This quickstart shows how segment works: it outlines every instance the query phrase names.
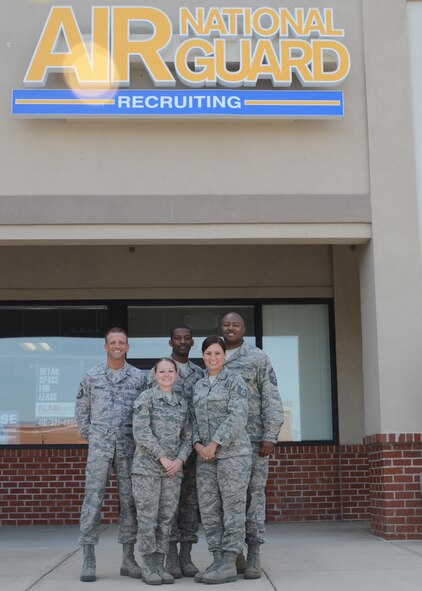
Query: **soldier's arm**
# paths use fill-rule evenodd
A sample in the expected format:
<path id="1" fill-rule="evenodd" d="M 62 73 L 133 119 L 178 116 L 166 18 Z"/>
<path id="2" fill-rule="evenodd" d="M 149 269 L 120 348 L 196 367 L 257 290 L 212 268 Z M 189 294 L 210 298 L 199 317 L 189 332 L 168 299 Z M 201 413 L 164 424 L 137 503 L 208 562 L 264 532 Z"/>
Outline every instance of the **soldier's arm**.
<path id="1" fill-rule="evenodd" d="M 261 416 L 263 423 L 263 432 L 262 441 L 275 443 L 278 439 L 279 432 L 284 420 L 283 409 L 282 403 L 278 388 L 276 375 L 269 359 L 265 354 L 260 362 L 258 376 L 259 381 L 258 386 L 261 396 Z"/>
<path id="2" fill-rule="evenodd" d="M 75 418 L 79 433 L 83 438 L 88 440 L 91 414 L 91 406 L 90 383 L 86 375 L 81 382 L 78 391 L 75 407 Z"/>
<path id="3" fill-rule="evenodd" d="M 185 420 L 181 433 L 180 440 L 180 445 L 179 450 L 177 455 L 177 459 L 180 459 L 184 464 L 192 450 L 192 424 L 190 418 L 189 409 L 187 409 Z"/>
<path id="4" fill-rule="evenodd" d="M 190 414 L 192 425 L 192 443 L 193 447 L 201 459 L 206 459 L 204 452 L 205 446 L 202 444 L 197 421 L 195 410 L 193 403 L 190 406 Z"/>
<path id="5" fill-rule="evenodd" d="M 199 435 L 198 423 L 197 422 L 195 411 L 193 404 L 189 404 L 189 414 L 191 423 L 192 435 L 192 444 L 194 447 L 196 443 L 201 442 L 201 439 Z"/>
<path id="6" fill-rule="evenodd" d="M 212 439 L 215 442 L 224 447 L 228 446 L 231 442 L 237 438 L 246 425 L 248 413 L 247 392 L 247 387 L 244 381 L 239 374 L 233 373 L 227 381 L 229 390 L 228 413 L 227 417 L 217 430 Z"/>

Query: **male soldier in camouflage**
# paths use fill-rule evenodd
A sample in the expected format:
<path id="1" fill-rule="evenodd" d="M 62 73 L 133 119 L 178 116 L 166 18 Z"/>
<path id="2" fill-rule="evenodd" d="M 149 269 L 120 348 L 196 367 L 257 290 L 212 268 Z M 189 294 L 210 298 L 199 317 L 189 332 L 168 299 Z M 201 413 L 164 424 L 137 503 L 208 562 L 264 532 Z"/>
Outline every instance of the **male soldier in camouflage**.
<path id="1" fill-rule="evenodd" d="M 239 372 L 245 381 L 248 389 L 248 420 L 246 428 L 251 440 L 252 448 L 252 470 L 248 490 L 246 518 L 246 540 L 248 551 L 246 565 L 242 554 L 238 556 L 237 564 L 238 572 L 244 572 L 247 579 L 256 579 L 261 577 L 262 571 L 260 560 L 260 545 L 265 542 L 265 489 L 268 476 L 269 456 L 273 453 L 283 421 L 283 408 L 277 385 L 277 379 L 269 359 L 263 351 L 244 342 L 245 326 L 243 318 L 233 311 L 223 317 L 220 328 L 226 344 L 226 357 L 225 366 L 228 370 Z"/>
<path id="2" fill-rule="evenodd" d="M 247 397 L 247 388 L 240 374 L 228 371 L 223 367 L 225 358 L 225 345 L 223 339 L 214 335 L 205 339 L 202 345 L 203 358 L 207 369 L 207 376 L 196 383 L 193 401 L 193 443 L 198 455 L 197 460 L 197 484 L 201 516 L 209 549 L 215 559 L 206 569 L 195 576 L 195 581 L 208 584 L 218 584 L 235 581 L 237 577 L 236 566 L 236 558 L 241 551 L 245 540 L 245 518 L 247 491 L 251 466 L 251 446 L 249 437 L 245 429 L 248 414 Z"/>
<path id="3" fill-rule="evenodd" d="M 177 366 L 173 359 L 163 358 L 156 363 L 154 368 L 156 380 L 153 387 L 143 392 L 135 402 L 134 408 L 133 429 L 136 447 L 132 468 L 132 478 L 133 492 L 137 508 L 139 532 L 139 549 L 144 562 L 142 579 L 147 584 L 155 585 L 174 582 L 174 578 L 164 567 L 164 560 L 168 550 L 170 529 L 177 508 L 182 478 L 182 467 L 191 451 L 192 445 L 192 432 L 187 402 L 175 392 L 173 387 L 177 374 Z"/>
<path id="4" fill-rule="evenodd" d="M 138 396 L 147 386 L 147 377 L 143 372 L 128 364 L 124 359 L 129 348 L 127 335 L 123 329 L 115 327 L 106 332 L 104 349 L 107 355 L 107 361 L 89 370 L 84 377 L 80 385 L 76 402 L 76 421 L 81 436 L 89 441 L 86 473 L 85 493 L 80 520 L 80 536 L 79 541 L 83 548 L 84 560 L 80 580 L 86 582 L 96 580 L 94 547 L 98 542 L 101 509 L 105 490 L 112 468 L 115 470 L 118 484 L 120 506 L 118 542 L 123 544 L 123 557 L 120 574 L 134 578 L 140 578 L 142 573 L 134 558 L 134 546 L 137 534 L 136 508 L 132 494 L 131 477 L 132 462 L 135 446 L 132 430 L 133 405 Z"/>
<path id="5" fill-rule="evenodd" d="M 178 509 L 174 519 L 170 535 L 169 551 L 167 555 L 166 570 L 176 578 L 181 578 L 182 574 L 187 577 L 194 577 L 198 570 L 192 561 L 191 556 L 192 544 L 198 543 L 198 501 L 196 485 L 196 452 L 192 451 L 183 468 L 183 478 Z M 172 349 L 171 358 L 176 362 L 178 369 L 178 374 L 172 390 L 182 397 L 191 406 L 195 383 L 205 375 L 201 368 L 189 360 L 189 353 L 194 344 L 191 328 L 181 323 L 171 331 L 169 344 Z M 153 369 L 150 375 L 150 382 L 153 378 Z M 180 554 L 177 546 L 180 542 Z"/>

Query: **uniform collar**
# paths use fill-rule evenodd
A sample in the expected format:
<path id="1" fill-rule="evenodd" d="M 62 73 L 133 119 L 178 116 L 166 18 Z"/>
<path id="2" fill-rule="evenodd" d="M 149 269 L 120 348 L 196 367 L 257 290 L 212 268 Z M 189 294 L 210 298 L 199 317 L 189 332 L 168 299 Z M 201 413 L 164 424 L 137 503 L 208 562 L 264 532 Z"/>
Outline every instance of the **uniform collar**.
<path id="1" fill-rule="evenodd" d="M 191 361 L 188 358 L 188 360 L 185 367 L 181 368 L 181 369 L 183 372 L 183 377 L 187 377 L 189 375 L 194 372 L 194 370 L 192 366 L 193 365 Z"/>
<path id="2" fill-rule="evenodd" d="M 230 358 L 225 361 L 225 365 L 230 363 L 232 360 L 236 359 L 242 355 L 245 355 L 247 352 L 248 346 L 246 342 L 247 341 L 243 341 L 241 345 Z"/>
<path id="3" fill-rule="evenodd" d="M 120 371 L 120 372 L 116 378 L 116 376 L 112 369 L 108 366 L 107 362 L 104 363 L 104 372 L 107 378 L 108 379 L 113 382 L 116 383 L 125 378 L 128 373 L 130 368 L 129 364 L 125 361 L 125 362 Z"/>
<path id="4" fill-rule="evenodd" d="M 228 373 L 228 371 L 223 365 L 223 367 L 219 373 L 215 376 L 215 381 L 214 383 L 226 377 Z M 207 372 L 206 376 L 209 383 L 210 383 L 210 377 L 207 370 Z"/>
<path id="5" fill-rule="evenodd" d="M 167 394 L 160 390 L 159 386 L 154 386 L 154 391 L 156 392 L 157 398 L 158 398 L 164 401 L 168 404 L 173 406 L 180 405 L 181 405 L 181 401 L 179 396 L 173 391 L 171 394 Z"/>

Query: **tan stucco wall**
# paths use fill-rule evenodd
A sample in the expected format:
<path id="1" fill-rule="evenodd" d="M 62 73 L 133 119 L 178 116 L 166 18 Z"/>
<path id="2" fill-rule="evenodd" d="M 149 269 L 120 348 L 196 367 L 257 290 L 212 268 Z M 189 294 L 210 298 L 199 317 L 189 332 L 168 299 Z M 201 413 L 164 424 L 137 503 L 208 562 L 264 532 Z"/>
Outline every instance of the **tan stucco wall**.
<path id="1" fill-rule="evenodd" d="M 154 122 L 95 123 L 15 119 L 9 115 L 11 89 L 20 87 L 51 5 L 70 4 L 56 0 L 28 5 L 27 0 L 16 0 L 7 6 L 7 18 L 0 21 L 2 84 L 0 88 L 0 116 L 2 120 L 0 176 L 0 223 L 33 224 L 43 207 L 56 218 L 54 222 L 91 223 L 96 214 L 100 223 L 115 222 L 115 215 L 124 215 L 126 209 L 132 223 L 181 223 L 189 218 L 190 223 L 214 221 L 226 223 L 241 214 L 243 223 L 258 221 L 283 223 L 287 217 L 289 222 L 370 222 L 369 187 L 362 38 L 360 1 L 336 0 L 329 3 L 334 9 L 336 26 L 346 28 L 345 42 L 351 54 L 352 70 L 344 85 L 346 118 L 331 121 L 257 122 Z M 90 32 L 91 6 L 99 4 L 96 0 L 73 4 L 83 32 Z M 195 2 L 159 2 L 153 4 L 175 15 L 179 5 L 194 6 Z M 305 7 L 325 7 L 326 2 L 305 0 L 301 4 Z M 217 203 L 219 207 L 212 206 L 212 196 L 223 197 Z M 54 200 L 60 196 L 66 196 L 66 205 Z M 291 8 L 298 4 L 290 0 L 282 4 Z M 151 196 L 161 196 L 159 201 L 151 205 Z M 137 196 L 136 208 L 130 200 L 129 196 Z M 279 6 L 278 2 L 271 0 L 267 6 Z M 46 206 L 45 199 L 49 195 L 54 197 Z M 120 0 L 109 4 L 128 4 Z M 187 200 L 192 195 L 198 201 Z"/>
<path id="2" fill-rule="evenodd" d="M 421 432 L 422 398 L 420 394 L 422 347 L 422 289 L 415 176 L 410 94 L 409 56 L 405 0 L 368 0 L 363 3 L 363 18 L 366 59 L 365 63 L 368 111 L 368 135 L 373 241 L 362 249 L 361 266 L 361 288 L 363 343 L 363 360 L 365 403 L 365 430 L 367 434 L 382 432 Z"/>
<path id="3" fill-rule="evenodd" d="M 297 297 L 332 297 L 332 275 L 331 248 L 327 246 L 229 246 L 158 246 L 137 246 L 134 253 L 126 246 L 107 247 L 57 246 L 35 247 L 1 247 L 0 252 L 0 267 L 7 270 L 0 278 L 0 299 L 133 298 L 147 299 L 152 298 L 219 298 L 250 297 L 258 298 Z"/>

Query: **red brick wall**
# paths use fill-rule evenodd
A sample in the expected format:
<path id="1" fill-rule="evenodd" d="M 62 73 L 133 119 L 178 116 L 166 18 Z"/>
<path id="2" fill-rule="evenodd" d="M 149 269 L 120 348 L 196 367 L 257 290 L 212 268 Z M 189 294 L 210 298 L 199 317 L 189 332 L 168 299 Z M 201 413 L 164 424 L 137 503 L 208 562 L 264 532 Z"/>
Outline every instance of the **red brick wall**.
<path id="1" fill-rule="evenodd" d="M 379 434 L 366 437 L 365 441 L 368 451 L 370 474 L 370 480 L 372 527 L 372 534 L 388 539 L 422 539 L 422 499 L 420 485 L 420 475 L 422 471 L 422 445 L 420 433 L 408 433 L 398 434 Z"/>
<path id="2" fill-rule="evenodd" d="M 83 499 L 85 466 L 87 454 L 87 449 L 54 449 L 50 448 L 34 449 L 6 449 L 0 449 L 0 485 L 1 493 L 0 500 L 1 510 L 0 525 L 47 525 L 78 524 L 81 504 Z M 103 518 L 105 523 L 111 522 L 117 518 L 118 501 L 115 491 L 115 483 L 113 478 L 105 494 Z"/>
<path id="3" fill-rule="evenodd" d="M 363 446 L 315 446 L 290 446 L 278 448 L 270 464 L 270 472 L 267 491 L 267 512 L 269 521 L 288 521 L 354 519 L 369 519 L 368 476 L 368 461 Z M 0 449 L 1 525 L 44 525 L 77 524 L 83 497 L 85 465 L 87 452 L 86 448 L 68 449 L 43 448 L 38 449 Z M 104 496 L 103 523 L 116 521 L 118 505 L 114 478 Z"/>
<path id="4" fill-rule="evenodd" d="M 295 446 L 279 447 L 270 462 L 270 472 L 267 487 L 267 517 L 269 521 L 277 522 L 288 521 L 331 520 L 369 520 L 369 479 L 368 458 L 364 446 L 314 446 Z"/>

